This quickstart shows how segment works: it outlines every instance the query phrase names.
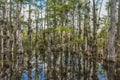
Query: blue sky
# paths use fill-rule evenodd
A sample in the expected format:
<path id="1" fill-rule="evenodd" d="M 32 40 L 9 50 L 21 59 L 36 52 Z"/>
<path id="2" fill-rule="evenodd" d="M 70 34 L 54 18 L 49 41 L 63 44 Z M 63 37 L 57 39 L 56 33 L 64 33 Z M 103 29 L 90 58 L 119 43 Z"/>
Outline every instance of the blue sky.
<path id="1" fill-rule="evenodd" d="M 36 7 L 40 8 L 40 5 L 42 1 L 42 6 L 44 6 L 45 0 L 38 0 L 36 4 Z"/>
<path id="2" fill-rule="evenodd" d="M 104 17 L 103 16 L 107 15 L 107 12 L 105 8 L 107 8 L 105 6 L 107 1 L 108 3 L 108 0 L 107 0 L 103 0 L 102 7 L 101 8 L 100 17 Z M 36 6 L 37 8 L 41 8 L 40 5 L 41 1 L 42 3 L 42 5 L 45 6 L 44 4 L 46 0 L 35 0 L 37 1 Z M 100 4 L 101 4 L 102 0 L 98 0 Z M 92 0 L 91 1 L 92 3 Z M 43 8 L 43 7 L 42 6 L 42 8 Z M 96 1 L 97 1 L 97 0 L 96 0 Z"/>

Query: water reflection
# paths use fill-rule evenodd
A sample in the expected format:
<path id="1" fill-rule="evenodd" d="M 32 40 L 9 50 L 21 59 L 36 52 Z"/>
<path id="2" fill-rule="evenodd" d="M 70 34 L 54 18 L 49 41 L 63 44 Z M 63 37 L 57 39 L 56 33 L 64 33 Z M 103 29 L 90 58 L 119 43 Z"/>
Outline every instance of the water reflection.
<path id="1" fill-rule="evenodd" d="M 30 80 L 120 80 L 120 64 L 119 62 L 115 63 L 111 62 L 107 62 L 99 59 L 95 59 L 87 57 L 80 57 L 79 55 L 75 54 L 68 53 L 68 54 L 63 53 L 59 52 L 56 56 L 56 53 L 49 53 L 51 54 L 43 57 L 44 58 L 39 57 L 38 60 L 35 60 L 33 59 L 34 62 L 33 62 L 30 75 L 31 76 Z M 21 68 L 21 74 L 18 74 L 16 70 L 15 68 L 14 70 L 14 65 L 11 66 L 13 67 L 7 66 L 9 67 L 4 67 L 1 69 L 0 80 L 29 80 L 28 75 L 29 69 L 24 68 L 25 66 Z M 17 78 L 16 75 L 19 75 Z M 40 59 L 40 63 L 39 61 Z M 39 66 L 36 66 L 37 65 Z"/>
<path id="2" fill-rule="evenodd" d="M 56 66 L 54 65 L 58 65 L 56 64 L 53 65 L 55 66 L 49 68 L 47 67 L 49 70 L 48 74 L 45 75 L 46 72 L 43 71 L 45 71 L 43 66 L 38 65 L 40 66 L 37 68 L 41 71 L 37 73 L 39 74 L 39 75 L 37 79 L 40 80 L 47 80 L 45 79 L 50 80 L 50 79 L 53 80 L 110 80 L 106 77 L 108 77 L 107 74 L 106 70 L 104 70 L 102 66 L 103 64 L 102 62 L 104 61 L 99 62 L 95 62 L 97 61 L 90 58 L 80 58 L 82 59 L 77 58 L 77 55 L 75 58 L 67 59 L 67 64 L 63 67 L 62 65 L 62 69 L 60 66 Z M 28 80 L 28 73 L 27 71 L 23 73 L 21 80 Z M 31 74 L 32 80 L 35 80 L 36 72 L 34 71 L 33 70 Z M 49 75 L 49 76 L 46 75 L 50 74 Z"/>
<path id="3" fill-rule="evenodd" d="M 45 71 L 43 66 L 39 65 L 38 66 L 38 72 L 36 72 L 36 69 L 33 69 L 31 73 L 31 80 L 37 80 L 35 79 L 41 80 L 45 80 L 46 79 L 45 75 Z M 25 71 L 22 75 L 21 80 L 28 80 L 28 71 Z M 39 74 L 38 76 L 36 75 Z M 36 77 L 37 77 L 37 78 L 36 79 Z"/>
<path id="4" fill-rule="evenodd" d="M 107 62 L 107 65 L 104 61 L 103 67 L 104 65 L 104 70 L 106 70 L 106 72 L 108 80 L 120 80 L 120 62 L 115 63 L 111 62 Z"/>

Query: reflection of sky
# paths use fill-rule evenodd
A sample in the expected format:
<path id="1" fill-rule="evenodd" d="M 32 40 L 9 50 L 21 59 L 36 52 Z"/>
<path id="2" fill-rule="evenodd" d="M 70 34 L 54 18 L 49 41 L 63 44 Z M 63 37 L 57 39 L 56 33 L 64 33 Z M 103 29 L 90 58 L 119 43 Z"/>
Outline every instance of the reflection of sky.
<path id="1" fill-rule="evenodd" d="M 97 75 L 99 80 L 108 80 L 107 77 L 106 72 L 103 70 L 101 65 L 99 65 L 98 70 L 98 75 Z"/>
<path id="2" fill-rule="evenodd" d="M 45 72 L 43 71 L 45 71 L 43 66 L 39 65 L 38 68 L 38 70 L 42 70 L 38 72 L 38 76 L 39 74 L 38 79 L 39 80 L 46 80 L 45 77 L 46 79 L 45 74 Z M 21 78 L 21 80 L 28 80 L 28 71 L 27 71 L 24 73 L 23 74 Z M 34 71 L 36 70 L 32 71 L 31 75 L 32 79 L 33 80 L 35 80 L 36 72 Z M 41 76 L 40 74 L 41 72 Z"/>
<path id="3" fill-rule="evenodd" d="M 104 70 L 103 69 L 101 64 L 98 64 L 97 70 L 97 74 L 96 74 L 98 78 L 98 80 L 108 80 L 106 71 Z M 39 77 L 38 75 L 38 80 L 46 80 L 46 76 L 45 69 L 42 65 L 39 65 L 38 68 L 39 72 L 38 73 Z M 28 80 L 28 71 L 27 71 L 23 73 L 21 79 L 22 80 Z M 34 71 L 36 70 L 32 71 L 31 75 L 32 79 L 33 80 L 35 80 L 36 72 Z M 85 76 L 84 74 L 83 76 L 79 75 L 81 76 L 80 80 L 84 80 Z M 68 64 L 72 63 L 70 61 L 70 57 L 68 60 Z M 93 79 L 89 77 L 89 80 L 91 80 Z M 74 79 L 77 80 L 77 77 Z M 82 61 L 82 60 L 81 59 L 81 61 Z M 96 65 L 97 65 L 97 64 L 96 63 Z M 83 68 L 82 67 L 82 69 L 83 69 Z"/>

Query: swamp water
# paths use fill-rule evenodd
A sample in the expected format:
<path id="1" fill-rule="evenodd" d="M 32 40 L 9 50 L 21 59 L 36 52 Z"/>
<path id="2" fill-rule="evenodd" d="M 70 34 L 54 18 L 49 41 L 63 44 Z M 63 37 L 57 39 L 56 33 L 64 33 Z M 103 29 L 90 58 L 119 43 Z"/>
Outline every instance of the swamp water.
<path id="1" fill-rule="evenodd" d="M 68 59 L 68 64 L 64 67 L 62 68 L 58 66 L 55 66 L 53 70 L 52 66 L 51 69 L 47 71 L 47 66 L 41 65 L 39 65 L 38 70 L 39 70 L 41 71 L 37 73 L 40 73 L 38 74 L 38 78 L 36 79 L 41 80 L 120 80 L 120 65 L 116 63 L 109 62 L 105 62 L 102 60 L 98 60 L 98 61 L 91 58 L 81 58 L 79 62 L 79 59 L 76 58 L 75 60 L 76 60 L 75 62 L 70 59 Z M 26 71 L 26 72 L 22 74 L 22 76 L 21 80 L 28 80 L 28 71 Z M 31 76 L 32 80 L 35 80 L 36 74 L 37 76 L 35 69 L 34 69 L 31 74 Z M 49 71 L 50 71 L 48 75 L 47 72 Z"/>
<path id="2" fill-rule="evenodd" d="M 35 56 L 32 63 L 31 64 L 32 67 L 29 69 L 28 70 L 26 65 L 26 68 L 21 68 L 21 73 L 20 75 L 19 73 L 19 77 L 16 77 L 18 74 L 15 70 L 9 71 L 11 69 L 9 69 L 10 67 L 4 69 L 4 67 L 1 71 L 0 80 L 33 80 L 120 80 L 120 63 L 107 62 L 101 59 L 95 59 L 87 57 L 81 57 L 77 55 L 65 55 L 63 54 L 58 56 L 51 53 L 52 56 L 44 56 L 44 58 L 38 57 L 38 59 L 35 59 Z M 28 78 L 28 74 L 29 72 L 30 76 Z M 27 62 L 25 63 L 24 61 L 24 64 L 27 64 Z"/>

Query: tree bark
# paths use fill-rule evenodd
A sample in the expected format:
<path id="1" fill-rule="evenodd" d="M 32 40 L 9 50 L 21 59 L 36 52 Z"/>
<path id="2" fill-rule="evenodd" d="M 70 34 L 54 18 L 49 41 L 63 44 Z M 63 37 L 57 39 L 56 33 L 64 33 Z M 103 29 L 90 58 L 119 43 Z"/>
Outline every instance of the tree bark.
<path id="1" fill-rule="evenodd" d="M 95 0 L 93 0 L 93 44 L 92 49 L 93 47 L 93 52 L 94 54 L 97 53 L 97 42 L 96 38 L 97 32 L 97 20 L 96 11 L 96 7 Z"/>
<path id="2" fill-rule="evenodd" d="M 89 23 L 89 0 L 85 0 L 85 9 L 84 13 L 85 11 L 84 20 L 84 42 L 85 40 L 84 50 L 87 51 L 88 49 L 88 35 Z"/>
<path id="3" fill-rule="evenodd" d="M 32 23 L 31 16 L 31 1 L 29 4 L 29 13 L 28 26 L 28 52 L 27 50 L 28 58 L 28 80 L 29 80 L 33 79 L 31 77 L 31 67 L 32 67 L 31 63 L 30 59 L 31 61 L 32 49 L 32 43 L 31 39 L 32 41 L 31 30 L 32 32 L 31 25 L 31 21 Z"/>
<path id="4" fill-rule="evenodd" d="M 119 4 L 118 13 L 118 20 L 117 33 L 118 41 L 120 41 L 120 0 L 119 0 Z"/>
<path id="5" fill-rule="evenodd" d="M 119 59 L 120 57 L 120 0 L 119 0 L 118 11 L 118 19 L 117 32 L 117 39 L 116 42 L 117 40 L 116 52 Z"/>
<path id="6" fill-rule="evenodd" d="M 108 47 L 108 51 L 107 60 L 111 61 L 115 61 L 116 57 L 115 50 L 115 29 L 116 23 L 115 25 L 116 21 L 115 17 L 116 7 L 116 0 L 110 0 L 111 5 L 110 6 L 110 21 L 109 30 L 109 34 Z"/>

